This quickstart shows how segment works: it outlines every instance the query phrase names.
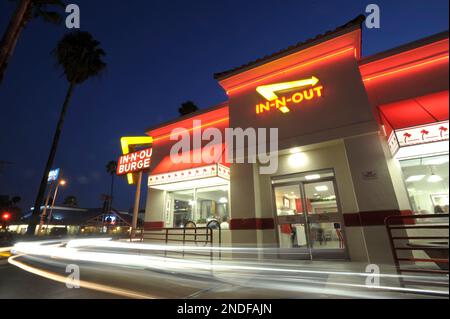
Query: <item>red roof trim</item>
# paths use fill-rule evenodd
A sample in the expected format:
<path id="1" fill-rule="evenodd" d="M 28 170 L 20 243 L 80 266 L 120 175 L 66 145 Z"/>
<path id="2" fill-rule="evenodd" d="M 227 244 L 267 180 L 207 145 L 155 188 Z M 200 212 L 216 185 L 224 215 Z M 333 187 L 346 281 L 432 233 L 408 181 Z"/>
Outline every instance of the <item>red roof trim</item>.
<path id="1" fill-rule="evenodd" d="M 222 150 L 220 154 L 216 154 L 214 161 L 211 163 L 207 163 L 202 160 L 198 163 L 195 163 L 193 159 L 197 156 L 201 156 L 206 150 L 205 148 L 190 151 L 188 155 L 190 161 L 186 163 L 174 163 L 169 155 L 165 156 L 150 173 L 151 175 L 162 174 L 190 169 L 197 168 L 214 164 L 220 164 L 228 167 L 231 165 L 226 161 L 225 154 L 226 147 L 225 144 L 221 144 L 220 147 Z"/>
<path id="2" fill-rule="evenodd" d="M 403 100 L 398 102 L 386 104 L 379 106 L 379 110 L 382 116 L 382 121 L 394 130 L 400 129 L 449 120 L 449 91 L 447 90 L 411 99 Z"/>

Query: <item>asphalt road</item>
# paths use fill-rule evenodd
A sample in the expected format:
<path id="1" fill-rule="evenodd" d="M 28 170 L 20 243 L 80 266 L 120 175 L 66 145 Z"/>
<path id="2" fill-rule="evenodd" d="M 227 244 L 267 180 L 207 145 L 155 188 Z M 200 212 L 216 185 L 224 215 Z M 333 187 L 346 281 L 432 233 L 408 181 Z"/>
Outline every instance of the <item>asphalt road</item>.
<path id="1" fill-rule="evenodd" d="M 30 273 L 20 269 L 8 263 L 6 258 L 2 258 L 0 261 L 0 299 L 15 299 L 17 298 L 24 299 L 103 299 L 118 298 L 118 296 L 93 290 L 80 288 L 78 289 L 68 289 L 65 284 L 53 281 Z"/>

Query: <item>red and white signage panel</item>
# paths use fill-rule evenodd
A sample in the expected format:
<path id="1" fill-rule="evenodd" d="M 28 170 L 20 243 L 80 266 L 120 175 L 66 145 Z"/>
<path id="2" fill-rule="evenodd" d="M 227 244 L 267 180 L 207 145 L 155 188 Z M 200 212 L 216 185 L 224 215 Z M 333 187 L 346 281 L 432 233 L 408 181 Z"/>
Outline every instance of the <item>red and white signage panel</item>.
<path id="1" fill-rule="evenodd" d="M 194 181 L 202 178 L 219 177 L 229 180 L 230 178 L 230 169 L 227 167 L 220 164 L 213 164 L 195 168 L 189 169 L 166 173 L 153 175 L 150 175 L 148 181 L 148 186 L 153 186 L 173 183 L 189 181 Z"/>
<path id="2" fill-rule="evenodd" d="M 444 121 L 435 123 L 408 128 L 395 130 L 391 135 L 388 140 L 389 146 L 393 155 L 401 148 L 404 147 L 425 144 L 449 140 L 449 121 Z"/>
<path id="3" fill-rule="evenodd" d="M 150 168 L 150 161 L 152 154 L 152 148 L 148 148 L 143 150 L 123 155 L 119 158 L 117 168 L 117 172 L 116 170 L 117 175 L 123 175 L 140 171 Z"/>

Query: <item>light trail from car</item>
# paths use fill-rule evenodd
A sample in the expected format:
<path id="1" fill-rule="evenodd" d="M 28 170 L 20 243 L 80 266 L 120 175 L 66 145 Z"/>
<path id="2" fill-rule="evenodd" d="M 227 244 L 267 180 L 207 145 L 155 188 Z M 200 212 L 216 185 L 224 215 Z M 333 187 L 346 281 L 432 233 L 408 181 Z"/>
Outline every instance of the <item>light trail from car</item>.
<path id="1" fill-rule="evenodd" d="M 155 297 L 147 294 L 137 293 L 133 291 L 118 288 L 107 285 L 100 284 L 82 280 L 78 281 L 80 287 L 94 290 L 116 295 L 123 297 L 129 298 L 146 299 L 155 299 Z M 8 261 L 10 264 L 30 273 L 58 282 L 66 284 L 68 280 L 67 276 L 64 276 L 31 266 L 15 259 L 24 255 L 16 255 L 9 257 Z"/>
<path id="2" fill-rule="evenodd" d="M 370 286 L 354 281 L 364 279 L 370 276 L 382 279 L 398 280 L 400 276 L 396 274 L 376 274 L 353 271 L 333 271 L 317 269 L 298 269 L 299 265 L 278 261 L 263 261 L 255 259 L 247 260 L 215 260 L 211 261 L 209 257 L 174 258 L 156 255 L 159 251 L 178 252 L 209 252 L 212 248 L 206 247 L 184 246 L 112 241 L 108 237 L 98 239 L 76 239 L 65 242 L 51 241 L 18 243 L 13 247 L 12 252 L 18 254 L 44 257 L 98 264 L 107 264 L 122 267 L 139 267 L 156 271 L 173 272 L 178 276 L 196 276 L 200 277 L 211 276 L 217 280 L 237 286 L 249 286 L 263 289 L 282 290 L 296 292 L 321 293 L 325 292 L 345 297 L 364 298 L 381 298 L 376 293 L 385 292 L 421 294 L 425 295 L 448 296 L 448 291 L 439 290 L 401 287 L 393 284 L 389 285 Z M 214 252 L 234 253 L 238 252 L 253 253 L 264 252 L 266 248 L 213 247 Z M 448 285 L 448 277 L 438 278 L 427 276 L 407 276 L 417 280 L 437 282 Z M 256 279 L 249 283 L 248 278 Z M 58 278 L 49 275 L 49 279 Z M 16 266 L 18 262 L 12 259 Z M 274 248 L 267 248 L 273 252 Z M 333 277 L 343 276 L 339 279 Z M 91 283 L 86 283 L 93 288 Z"/>

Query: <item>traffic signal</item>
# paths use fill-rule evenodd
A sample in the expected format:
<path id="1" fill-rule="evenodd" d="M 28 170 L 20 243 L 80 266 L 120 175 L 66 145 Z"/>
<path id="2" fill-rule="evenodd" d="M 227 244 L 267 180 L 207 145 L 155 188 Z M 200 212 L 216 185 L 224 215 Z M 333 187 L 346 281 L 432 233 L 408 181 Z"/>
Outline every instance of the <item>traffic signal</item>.
<path id="1" fill-rule="evenodd" d="M 10 220 L 11 220 L 12 215 L 10 214 L 12 213 L 7 212 L 3 212 L 1 216 L 2 221 L 7 222 Z"/>
<path id="2" fill-rule="evenodd" d="M 2 212 L 1 215 L 1 221 L 0 226 L 3 226 L 0 228 L 6 228 L 8 223 L 11 219 L 12 218 L 12 214 L 9 212 Z"/>

